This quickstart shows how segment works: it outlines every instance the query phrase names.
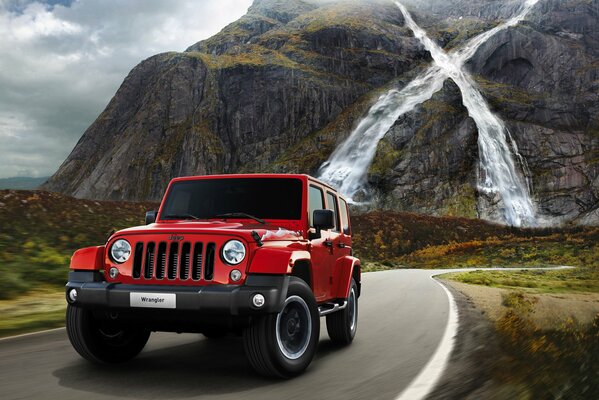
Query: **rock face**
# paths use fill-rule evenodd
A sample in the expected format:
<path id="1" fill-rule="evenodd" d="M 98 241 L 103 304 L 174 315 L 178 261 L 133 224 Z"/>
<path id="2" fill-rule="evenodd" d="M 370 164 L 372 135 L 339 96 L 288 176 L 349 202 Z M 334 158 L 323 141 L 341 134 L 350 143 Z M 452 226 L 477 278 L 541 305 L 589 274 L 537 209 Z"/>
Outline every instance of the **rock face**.
<path id="1" fill-rule="evenodd" d="M 389 2 L 379 3 L 374 7 L 358 2 L 320 6 L 306 1 L 261 0 L 255 2 L 244 17 L 223 29 L 217 36 L 191 46 L 186 52 L 160 54 L 144 61 L 133 69 L 105 110 L 85 133 L 71 154 L 45 187 L 84 198 L 137 200 L 144 199 L 158 200 L 172 176 L 266 170 L 288 148 L 331 122 L 362 96 L 428 59 L 428 55 L 404 29 L 402 17 Z"/>
<path id="2" fill-rule="evenodd" d="M 44 188 L 86 198 L 141 200 L 158 200 L 171 177 L 198 174 L 271 171 L 315 173 L 380 94 L 393 87 L 402 87 L 431 60 L 429 55 L 405 27 L 399 10 L 389 1 L 363 1 L 256 0 L 246 15 L 211 38 L 190 46 L 185 52 L 159 54 L 135 66 L 105 110 L 83 135 L 77 146 Z M 540 213 L 557 221 L 573 221 L 588 224 L 599 223 L 599 5 L 595 0 L 540 0 L 525 22 L 498 34 L 481 47 L 468 64 L 494 111 L 506 121 L 527 165 L 533 196 Z M 442 90 L 411 113 L 402 117 L 381 142 L 369 174 L 369 182 L 376 191 L 379 207 L 444 215 L 488 215 L 481 207 L 488 207 L 475 188 L 478 158 L 476 127 L 464 108 L 458 88 L 448 80 Z M 404 1 L 416 19 L 444 48 L 449 49 L 517 12 L 523 1 L 462 0 Z"/>
<path id="3" fill-rule="evenodd" d="M 500 33 L 482 47 L 471 63 L 471 68 L 480 75 L 481 85 L 497 113 L 507 120 L 512 134 L 529 168 L 534 194 L 541 214 L 564 220 L 583 218 L 597 208 L 599 197 L 599 62 L 599 2 L 566 2 L 550 0 L 539 3 L 529 22 Z"/>

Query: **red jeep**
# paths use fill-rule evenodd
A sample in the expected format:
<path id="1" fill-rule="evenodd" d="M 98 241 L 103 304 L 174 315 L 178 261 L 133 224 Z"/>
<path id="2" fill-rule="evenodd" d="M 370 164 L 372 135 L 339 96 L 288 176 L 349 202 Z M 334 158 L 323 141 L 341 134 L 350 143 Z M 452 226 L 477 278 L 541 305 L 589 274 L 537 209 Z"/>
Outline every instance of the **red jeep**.
<path id="1" fill-rule="evenodd" d="M 350 344 L 356 333 L 361 272 L 359 260 L 352 256 L 350 223 L 347 203 L 333 188 L 307 175 L 259 174 L 187 177 L 172 179 L 159 210 L 146 213 L 146 226 L 125 229 L 113 234 L 105 245 L 80 249 L 72 257 L 66 292 L 68 304 L 66 320 L 69 339 L 77 352 L 90 361 L 110 363 L 123 362 L 136 356 L 144 347 L 152 331 L 197 332 L 211 338 L 221 337 L 230 332 L 242 335 L 246 354 L 251 364 L 259 373 L 269 376 L 290 377 L 301 373 L 313 359 L 319 338 L 321 316 L 326 316 L 328 334 L 333 342 L 345 345 Z"/>

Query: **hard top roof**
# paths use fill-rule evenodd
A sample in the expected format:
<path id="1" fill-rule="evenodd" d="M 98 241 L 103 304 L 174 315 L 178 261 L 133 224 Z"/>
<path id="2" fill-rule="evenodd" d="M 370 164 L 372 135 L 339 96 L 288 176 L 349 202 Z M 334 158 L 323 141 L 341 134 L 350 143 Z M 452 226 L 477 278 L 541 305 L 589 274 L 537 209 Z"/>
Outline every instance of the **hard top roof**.
<path id="1" fill-rule="evenodd" d="M 199 179 L 220 179 L 243 178 L 294 178 L 307 179 L 311 181 L 315 182 L 332 190 L 338 192 L 338 190 L 330 185 L 318 179 L 306 174 L 295 174 L 273 173 L 254 173 L 252 174 L 223 174 L 207 175 L 191 176 L 177 177 L 172 179 L 171 182 L 192 180 Z M 342 198 L 341 194 L 337 193 Z"/>

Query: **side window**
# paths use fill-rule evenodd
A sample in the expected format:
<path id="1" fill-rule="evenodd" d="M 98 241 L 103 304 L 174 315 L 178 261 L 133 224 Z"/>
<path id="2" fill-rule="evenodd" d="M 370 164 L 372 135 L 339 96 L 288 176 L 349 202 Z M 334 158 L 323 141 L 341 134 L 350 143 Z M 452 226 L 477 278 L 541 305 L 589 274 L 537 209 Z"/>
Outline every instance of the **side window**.
<path id="1" fill-rule="evenodd" d="M 327 205 L 328 203 L 327 209 L 332 210 L 334 213 L 335 226 L 332 231 L 339 232 L 339 214 L 337 202 L 337 199 L 335 195 L 329 192 L 327 192 Z"/>
<path id="2" fill-rule="evenodd" d="M 324 209 L 323 191 L 317 187 L 313 186 L 309 186 L 309 226 L 313 228 L 313 214 L 315 210 Z"/>
<path id="3" fill-rule="evenodd" d="M 349 218 L 348 209 L 346 201 L 340 198 L 340 212 L 342 231 L 344 234 L 348 235 L 350 234 L 349 223 Z"/>

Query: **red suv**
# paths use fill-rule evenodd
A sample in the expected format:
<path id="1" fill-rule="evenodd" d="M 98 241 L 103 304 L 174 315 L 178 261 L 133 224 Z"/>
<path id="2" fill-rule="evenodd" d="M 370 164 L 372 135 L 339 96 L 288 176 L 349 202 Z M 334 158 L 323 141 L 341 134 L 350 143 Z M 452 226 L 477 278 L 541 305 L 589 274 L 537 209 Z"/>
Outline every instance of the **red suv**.
<path id="1" fill-rule="evenodd" d="M 66 319 L 69 339 L 77 352 L 89 361 L 109 363 L 123 362 L 135 357 L 144 347 L 152 331 L 196 332 L 214 339 L 232 333 L 242 334 L 246 354 L 252 366 L 261 374 L 285 378 L 299 374 L 309 365 L 315 353 L 319 337 L 321 316 L 326 316 L 328 334 L 333 342 L 344 345 L 351 343 L 356 332 L 361 275 L 359 260 L 352 256 L 350 222 L 347 203 L 333 188 L 307 175 L 257 174 L 253 175 L 222 175 L 176 178 L 171 181 L 158 212 L 152 210 L 146 214 L 146 226 L 125 229 L 113 234 L 105 245 L 80 249 L 72 257 L 66 292 L 68 305 Z"/>

